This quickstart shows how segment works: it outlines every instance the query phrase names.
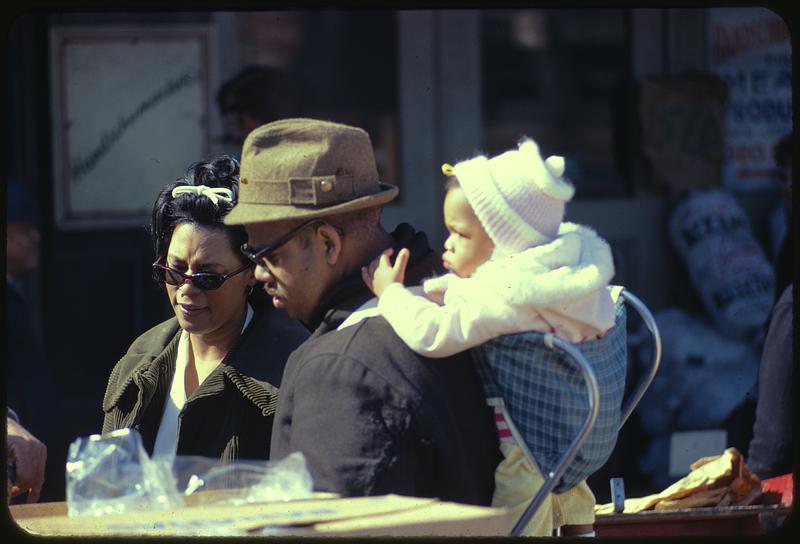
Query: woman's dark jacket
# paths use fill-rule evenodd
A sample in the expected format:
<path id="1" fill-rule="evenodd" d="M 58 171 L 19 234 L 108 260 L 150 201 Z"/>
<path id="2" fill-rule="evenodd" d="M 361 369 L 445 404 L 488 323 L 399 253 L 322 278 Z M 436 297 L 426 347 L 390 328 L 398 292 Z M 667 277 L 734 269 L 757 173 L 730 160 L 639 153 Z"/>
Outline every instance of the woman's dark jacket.
<path id="1" fill-rule="evenodd" d="M 179 415 L 177 448 L 176 455 L 193 455 L 218 458 L 226 463 L 238 459 L 269 459 L 271 431 L 281 377 L 288 356 L 308 335 L 307 331 L 283 312 L 268 307 L 255 312 L 251 322 L 223 360 L 188 398 Z M 103 433 L 122 428 L 135 428 L 141 433 L 145 450 L 152 453 L 175 368 L 176 353 L 181 330 L 175 317 L 152 328 L 136 339 L 111 372 L 103 402 L 104 419 Z"/>
<path id="2" fill-rule="evenodd" d="M 417 355 L 406 346 L 382 317 L 372 317 L 341 330 L 336 329 L 348 315 L 372 296 L 358 275 L 340 282 L 325 298 L 319 308 L 316 332 L 289 359 L 283 379 L 273 434 L 271 456 L 276 459 L 295 451 L 304 452 L 316 490 L 337 492 L 346 497 L 392 493 L 484 505 L 490 504 L 494 487 L 494 471 L 499 460 L 499 449 L 491 411 L 487 408 L 475 369 L 468 353 L 433 360 Z M 393 233 L 397 247 L 410 247 L 411 257 L 406 279 L 410 284 L 436 272 L 440 262 L 422 233 L 416 233 L 406 224 Z"/>

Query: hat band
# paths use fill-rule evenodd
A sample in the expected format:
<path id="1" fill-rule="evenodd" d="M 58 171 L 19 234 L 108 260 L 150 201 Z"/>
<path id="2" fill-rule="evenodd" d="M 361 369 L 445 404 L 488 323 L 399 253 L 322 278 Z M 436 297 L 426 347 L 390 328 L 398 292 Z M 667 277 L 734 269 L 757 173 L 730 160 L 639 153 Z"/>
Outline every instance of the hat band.
<path id="1" fill-rule="evenodd" d="M 295 177 L 280 181 L 270 180 L 256 180 L 249 178 L 242 178 L 240 182 L 242 186 L 239 202 L 278 205 L 301 205 L 324 206 L 340 203 L 362 195 L 357 190 L 356 181 L 352 175 L 329 175 L 327 176 Z M 366 195 L 369 191 L 362 191 Z"/>

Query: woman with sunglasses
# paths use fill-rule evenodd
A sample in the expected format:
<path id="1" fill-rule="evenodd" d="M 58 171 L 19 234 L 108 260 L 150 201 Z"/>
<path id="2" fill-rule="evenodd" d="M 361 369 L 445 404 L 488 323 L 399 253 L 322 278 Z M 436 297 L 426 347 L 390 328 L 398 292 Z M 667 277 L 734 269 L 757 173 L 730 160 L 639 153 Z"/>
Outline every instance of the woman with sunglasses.
<path id="1" fill-rule="evenodd" d="M 154 278 L 165 290 L 175 316 L 138 337 L 112 371 L 104 397 L 103 433 L 122 428 L 137 428 L 147 451 L 152 455 L 195 455 L 218 458 L 227 463 L 239 459 L 265 459 L 269 456 L 271 431 L 280 380 L 287 357 L 307 336 L 307 331 L 284 313 L 254 299 L 264 291 L 256 286 L 253 267 L 238 249 L 247 240 L 243 226 L 227 226 L 222 222 L 237 200 L 239 165 L 235 159 L 223 155 L 210 163 L 196 163 L 189 168 L 184 178 L 164 187 L 154 203 L 151 232 L 156 259 L 152 266 Z"/>

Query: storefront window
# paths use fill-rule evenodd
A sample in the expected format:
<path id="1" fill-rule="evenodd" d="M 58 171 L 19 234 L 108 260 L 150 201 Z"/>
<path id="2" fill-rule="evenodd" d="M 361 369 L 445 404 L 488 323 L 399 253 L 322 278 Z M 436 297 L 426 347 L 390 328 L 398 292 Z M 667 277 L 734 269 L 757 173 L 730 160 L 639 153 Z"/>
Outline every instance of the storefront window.
<path id="1" fill-rule="evenodd" d="M 240 60 L 242 66 L 253 65 L 271 67 L 283 73 L 289 80 L 293 99 L 282 114 L 331 120 L 364 128 L 370 135 L 375 151 L 380 179 L 399 181 L 397 141 L 398 113 L 397 45 L 396 14 L 392 11 L 307 11 L 301 12 L 238 13 Z"/>
<path id="2" fill-rule="evenodd" d="M 622 171 L 626 168 L 625 144 L 618 136 L 628 110 L 618 100 L 630 74 L 629 13 L 625 10 L 528 9 L 524 10 L 485 10 L 482 14 L 483 149 L 490 154 L 496 154 L 512 147 L 523 134 L 538 141 L 543 153 L 563 155 L 567 160 L 567 173 L 575 184 L 577 198 L 626 195 L 630 192 L 629 183 Z"/>

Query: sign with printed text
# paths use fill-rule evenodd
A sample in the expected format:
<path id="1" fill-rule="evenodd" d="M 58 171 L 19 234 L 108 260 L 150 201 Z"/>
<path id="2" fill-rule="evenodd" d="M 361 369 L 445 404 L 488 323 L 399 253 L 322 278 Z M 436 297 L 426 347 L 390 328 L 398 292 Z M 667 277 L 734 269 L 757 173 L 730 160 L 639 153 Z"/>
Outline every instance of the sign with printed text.
<path id="1" fill-rule="evenodd" d="M 722 171 L 722 183 L 724 187 L 737 191 L 778 188 L 778 177 L 773 152 L 775 144 L 792 130 L 792 52 L 789 29 L 781 17 L 767 8 L 708 8 L 709 63 L 710 71 L 719 76 L 728 84 L 729 98 L 725 119 L 724 148 Z"/>
<path id="2" fill-rule="evenodd" d="M 154 200 L 163 186 L 181 176 L 188 166 L 206 157 L 209 145 L 207 122 L 209 113 L 211 29 L 206 25 L 189 25 L 166 28 L 155 26 L 99 26 L 86 27 L 62 25 L 50 29 L 52 95 L 54 206 L 56 225 L 64 229 L 140 228 L 149 221 Z"/>

